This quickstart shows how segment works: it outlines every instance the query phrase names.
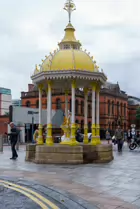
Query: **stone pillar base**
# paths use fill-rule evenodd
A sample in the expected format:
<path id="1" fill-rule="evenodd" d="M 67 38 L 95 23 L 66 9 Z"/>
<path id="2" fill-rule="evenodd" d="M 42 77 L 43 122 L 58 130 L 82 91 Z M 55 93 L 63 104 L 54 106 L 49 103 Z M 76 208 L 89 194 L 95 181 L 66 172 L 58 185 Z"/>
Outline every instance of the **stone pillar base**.
<path id="1" fill-rule="evenodd" d="M 62 145 L 58 144 L 53 146 L 40 145 L 36 145 L 30 144 L 26 146 L 26 156 L 25 160 L 34 162 L 38 164 L 74 164 L 93 163 L 106 163 L 110 162 L 114 159 L 113 156 L 112 145 L 101 145 L 93 146 L 89 144 L 79 144 L 78 146 Z"/>
<path id="2" fill-rule="evenodd" d="M 25 160 L 28 161 L 33 161 L 35 158 L 36 148 L 36 144 L 29 144 L 27 145 L 26 146 L 26 155 Z"/>
<path id="3" fill-rule="evenodd" d="M 83 150 L 81 146 L 73 146 L 61 145 L 57 145 L 50 147 L 43 145 L 45 146 L 37 146 L 36 149 L 35 159 L 34 162 L 38 164 L 82 164 L 83 162 Z"/>

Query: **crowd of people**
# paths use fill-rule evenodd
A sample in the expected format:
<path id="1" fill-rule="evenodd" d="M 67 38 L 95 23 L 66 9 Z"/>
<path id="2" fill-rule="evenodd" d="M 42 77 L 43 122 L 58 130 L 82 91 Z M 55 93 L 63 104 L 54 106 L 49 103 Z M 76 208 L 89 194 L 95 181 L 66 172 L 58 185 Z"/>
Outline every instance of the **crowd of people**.
<path id="1" fill-rule="evenodd" d="M 118 126 L 114 133 L 113 137 L 111 133 L 111 132 L 108 128 L 106 131 L 106 135 L 105 133 L 106 139 L 108 143 L 109 144 L 113 142 L 115 144 L 117 144 L 118 148 L 118 152 L 121 152 L 122 150 L 122 146 L 123 148 L 124 141 L 126 141 L 129 147 L 129 143 L 130 144 L 132 139 L 139 138 L 140 138 L 140 133 L 139 131 L 135 132 L 137 131 L 133 128 L 128 130 L 127 132 L 122 130 L 120 126 Z"/>

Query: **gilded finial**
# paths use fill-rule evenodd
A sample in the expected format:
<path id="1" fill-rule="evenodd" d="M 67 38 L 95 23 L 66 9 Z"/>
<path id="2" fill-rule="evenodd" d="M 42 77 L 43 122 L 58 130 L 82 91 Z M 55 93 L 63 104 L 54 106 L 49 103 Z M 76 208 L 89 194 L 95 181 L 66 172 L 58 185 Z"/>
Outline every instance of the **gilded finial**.
<path id="1" fill-rule="evenodd" d="M 47 59 L 48 57 L 46 54 L 45 58 Z"/>
<path id="2" fill-rule="evenodd" d="M 44 62 L 43 58 L 42 60 L 42 64 Z"/>
<path id="3" fill-rule="evenodd" d="M 36 63 L 35 67 L 34 74 L 36 74 L 40 72 L 38 65 Z"/>
<path id="4" fill-rule="evenodd" d="M 37 64 L 35 66 L 35 70 L 38 71 L 39 71 L 39 68 Z"/>
<path id="5" fill-rule="evenodd" d="M 67 0 L 65 4 L 64 9 L 65 10 L 68 12 L 69 19 L 69 23 L 71 23 L 71 15 L 74 10 L 76 10 L 76 7 L 73 1 L 74 0 Z"/>

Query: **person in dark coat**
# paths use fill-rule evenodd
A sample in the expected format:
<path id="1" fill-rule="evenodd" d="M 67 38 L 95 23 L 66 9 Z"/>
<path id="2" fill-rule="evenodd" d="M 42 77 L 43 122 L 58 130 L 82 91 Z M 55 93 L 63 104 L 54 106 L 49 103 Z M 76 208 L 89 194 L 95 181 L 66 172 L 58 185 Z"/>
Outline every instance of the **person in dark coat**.
<path id="1" fill-rule="evenodd" d="M 122 151 L 123 143 L 123 139 L 124 135 L 122 130 L 120 126 L 119 125 L 115 132 L 115 137 L 117 141 L 118 148 L 118 152 L 121 152 Z"/>
<path id="2" fill-rule="evenodd" d="M 17 159 L 18 155 L 16 151 L 16 148 L 15 147 L 18 140 L 19 131 L 16 126 L 15 126 L 13 122 L 11 122 L 10 125 L 11 129 L 11 133 L 6 134 L 11 137 L 8 139 L 10 140 L 12 153 L 12 157 L 9 159 L 13 159 L 13 160 Z"/>

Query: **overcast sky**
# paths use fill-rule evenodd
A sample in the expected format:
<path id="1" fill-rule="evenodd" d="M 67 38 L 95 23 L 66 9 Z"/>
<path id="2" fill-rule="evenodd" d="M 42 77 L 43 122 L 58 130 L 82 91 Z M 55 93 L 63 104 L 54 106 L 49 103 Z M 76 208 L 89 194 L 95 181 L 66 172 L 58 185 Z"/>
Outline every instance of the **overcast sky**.
<path id="1" fill-rule="evenodd" d="M 140 15 L 139 11 L 140 5 L 140 0 L 74 0 L 77 9 L 72 16 L 72 23 L 76 30 L 76 38 L 81 41 L 83 48 L 88 50 L 94 57 L 101 68 L 103 68 L 108 77 L 108 80 L 112 82 L 119 82 L 121 89 L 132 95 L 140 97 Z M 57 48 L 57 44 L 63 37 L 64 33 L 64 29 L 68 22 L 68 14 L 62 9 L 66 0 L 0 0 L 0 87 L 10 88 L 12 91 L 13 98 L 20 98 L 20 91 L 27 91 L 27 87 L 28 83 L 31 83 L 30 77 L 34 70 L 36 64 L 40 64 L 42 59 L 51 51 Z"/>

